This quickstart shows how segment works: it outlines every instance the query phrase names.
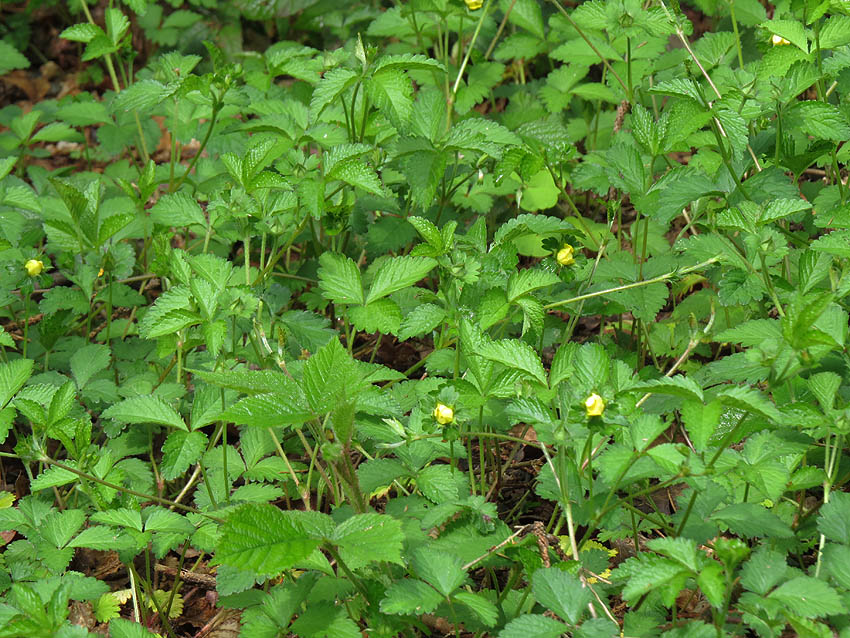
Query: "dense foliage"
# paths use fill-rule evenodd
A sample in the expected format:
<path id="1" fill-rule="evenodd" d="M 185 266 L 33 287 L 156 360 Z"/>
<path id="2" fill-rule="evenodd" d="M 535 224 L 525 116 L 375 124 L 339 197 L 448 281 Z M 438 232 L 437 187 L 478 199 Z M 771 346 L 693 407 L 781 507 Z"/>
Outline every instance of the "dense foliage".
<path id="1" fill-rule="evenodd" d="M 850 302 L 850 6 L 841 0 L 699 0 L 679 6 L 677 0 L 407 0 L 72 1 L 43 0 L 0 7 L 0 544 L 0 636 L 113 636 L 376 637 L 440 635 L 510 638 L 581 637 L 850 636 L 850 358 L 847 351 Z"/>

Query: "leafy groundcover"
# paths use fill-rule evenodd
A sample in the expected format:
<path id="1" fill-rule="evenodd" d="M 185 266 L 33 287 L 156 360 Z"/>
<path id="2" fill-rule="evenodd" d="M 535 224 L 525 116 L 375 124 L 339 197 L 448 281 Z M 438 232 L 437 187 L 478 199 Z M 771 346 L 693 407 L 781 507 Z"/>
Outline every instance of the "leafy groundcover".
<path id="1" fill-rule="evenodd" d="M 157 0 L 33 0 L 0 8 L 0 637 L 373 637 L 558 638 L 778 636 L 850 637 L 850 358 L 847 353 L 850 303 L 850 6 L 844 0 L 693 0 L 545 0 Z"/>

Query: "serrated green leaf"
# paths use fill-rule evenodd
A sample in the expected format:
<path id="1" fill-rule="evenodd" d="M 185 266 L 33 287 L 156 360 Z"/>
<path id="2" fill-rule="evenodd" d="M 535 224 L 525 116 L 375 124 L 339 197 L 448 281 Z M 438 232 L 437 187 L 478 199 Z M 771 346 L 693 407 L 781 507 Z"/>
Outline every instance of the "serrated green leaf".
<path id="1" fill-rule="evenodd" d="M 44 489 L 62 486 L 76 481 L 79 477 L 74 473 L 66 469 L 55 466 L 51 466 L 40 473 L 30 484 L 30 490 L 34 493 Z M 74 464 L 69 462 L 68 465 L 73 466 Z"/>
<path id="2" fill-rule="evenodd" d="M 163 195 L 150 210 L 150 216 L 153 222 L 165 226 L 172 226 L 183 227 L 193 225 L 206 226 L 206 220 L 199 204 L 186 193 L 180 192 Z"/>
<path id="3" fill-rule="evenodd" d="M 188 310 L 191 304 L 190 299 L 190 292 L 189 287 L 181 284 L 173 287 L 158 297 L 155 303 L 148 308 L 144 316 L 139 323 L 139 333 L 147 338 L 153 338 L 174 332 L 173 325 L 184 327 L 191 324 L 194 315 L 199 323 L 201 319 Z"/>
<path id="4" fill-rule="evenodd" d="M 843 613 L 847 610 L 841 598 L 836 591 L 822 580 L 807 576 L 798 576 L 781 585 L 766 597 L 780 602 L 793 613 L 806 618 L 814 618 Z"/>
<path id="5" fill-rule="evenodd" d="M 0 39 L 0 77 L 12 70 L 19 69 L 24 69 L 29 67 L 30 63 L 28 59 L 14 47 L 9 43 Z"/>
<path id="6" fill-rule="evenodd" d="M 43 127 L 34 135 L 30 138 L 30 142 L 58 142 L 62 141 L 75 142 L 82 142 L 84 139 L 80 133 L 64 122 L 53 122 Z"/>
<path id="7" fill-rule="evenodd" d="M 328 175 L 331 179 L 337 179 L 375 195 L 383 195 L 383 190 L 381 182 L 375 170 L 363 161 L 358 159 L 350 159 L 336 164 L 333 169 Z"/>
<path id="8" fill-rule="evenodd" d="M 466 573 L 462 568 L 462 562 L 460 558 L 451 553 L 430 548 L 423 547 L 413 551 L 411 559 L 411 565 L 416 575 L 426 581 L 444 596 L 448 596 L 460 586 L 466 578 Z"/>
<path id="9" fill-rule="evenodd" d="M 120 41 L 129 28 L 130 23 L 127 17 L 118 8 L 108 8 L 105 12 L 105 22 L 107 33 L 113 44 L 118 45 Z"/>
<path id="10" fill-rule="evenodd" d="M 794 534 L 788 525 L 761 505 L 754 503 L 737 503 L 727 506 L 712 514 L 710 518 L 726 525 L 732 532 L 749 537 L 764 537 L 793 538 Z"/>
<path id="11" fill-rule="evenodd" d="M 13 361 L 0 364 L 0 408 L 4 408 L 12 398 L 29 378 L 31 376 L 34 362 L 29 359 L 18 359 Z"/>
<path id="12" fill-rule="evenodd" d="M 189 431 L 182 418 L 175 409 L 158 397 L 151 395 L 140 395 L 142 396 L 131 397 L 109 407 L 101 414 L 105 418 L 109 418 L 130 424 L 152 423 L 169 426 L 181 430 Z"/>
<path id="13" fill-rule="evenodd" d="M 728 586 L 725 579 L 723 566 L 716 562 L 711 562 L 700 569 L 697 581 L 698 585 L 708 601 L 714 606 L 718 608 L 722 605 L 725 597 L 726 590 Z"/>
<path id="14" fill-rule="evenodd" d="M 459 591 L 453 595 L 454 602 L 459 602 L 469 608 L 481 623 L 488 627 L 493 627 L 496 623 L 499 616 L 499 612 L 496 606 L 482 595 L 467 591 Z"/>
<path id="15" fill-rule="evenodd" d="M 850 127 L 844 114 L 835 106 L 825 102 L 811 100 L 796 103 L 788 117 L 799 119 L 800 127 L 807 133 L 818 139 L 824 139 L 839 143 L 850 138 Z"/>
<path id="16" fill-rule="evenodd" d="M 409 579 L 405 579 L 396 582 L 387 588 L 384 597 L 380 603 L 381 612 L 387 614 L 412 615 L 419 615 L 433 612 L 443 600 L 441 594 L 422 581 Z"/>
<path id="17" fill-rule="evenodd" d="M 416 485 L 422 494 L 431 501 L 437 504 L 456 501 L 459 497 L 457 484 L 454 477 L 454 473 L 449 465 L 431 465 L 419 471 L 416 476 Z"/>
<path id="18" fill-rule="evenodd" d="M 303 378 L 303 388 L 308 402 L 316 413 L 325 413 L 336 407 L 337 402 L 357 395 L 358 390 L 362 388 L 362 375 L 356 363 L 342 346 L 338 338 L 335 337 L 308 359 L 304 367 Z"/>
<path id="19" fill-rule="evenodd" d="M 640 558 L 630 558 L 613 571 L 612 578 L 622 578 L 621 574 L 627 574 L 628 578 L 622 593 L 623 599 L 627 601 L 634 601 L 653 589 L 658 589 L 680 577 L 690 572 L 678 563 L 669 559 L 653 555 L 649 556 L 642 554 Z"/>
<path id="20" fill-rule="evenodd" d="M 751 347 L 761 344 L 764 340 L 774 338 L 778 339 L 782 337 L 781 326 L 779 320 L 769 319 L 757 319 L 747 321 L 737 326 L 723 331 L 716 335 L 713 340 L 717 342 L 727 342 L 738 343 L 746 347 Z"/>
<path id="21" fill-rule="evenodd" d="M 519 297 L 535 290 L 559 283 L 561 280 L 555 273 L 535 268 L 520 270 L 512 274 L 507 285 L 507 298 L 510 303 L 515 302 Z"/>
<path id="22" fill-rule="evenodd" d="M 165 85 L 152 79 L 144 79 L 137 81 L 119 93 L 112 104 L 112 112 L 127 111 L 136 111 L 143 112 L 150 109 L 176 93 L 179 85 L 175 84 Z M 106 49 L 105 53 L 112 52 Z M 92 57 L 98 57 L 99 54 Z"/>
<path id="23" fill-rule="evenodd" d="M 141 532 L 142 526 L 141 511 L 127 508 L 117 508 L 112 510 L 107 510 L 95 513 L 90 517 L 90 521 L 120 527 L 124 527 Z"/>
<path id="24" fill-rule="evenodd" d="M 610 363 L 609 357 L 602 344 L 585 343 L 573 354 L 571 362 L 573 377 L 580 393 L 586 393 L 597 391 L 605 385 L 609 375 Z"/>
<path id="25" fill-rule="evenodd" d="M 402 314 L 398 305 L 391 299 L 383 298 L 366 305 L 353 307 L 349 313 L 349 318 L 357 330 L 368 333 L 397 334 L 402 320 Z"/>
<path id="26" fill-rule="evenodd" d="M 440 325 L 445 318 L 446 314 L 444 309 L 434 304 L 427 303 L 416 306 L 402 321 L 398 333 L 398 338 L 402 341 L 430 332 Z"/>
<path id="27" fill-rule="evenodd" d="M 693 572 L 697 572 L 700 568 L 696 544 L 692 539 L 681 537 L 666 537 L 662 538 L 651 539 L 647 544 L 654 551 L 678 562 Z"/>
<path id="28" fill-rule="evenodd" d="M 443 250 L 443 244 L 441 232 L 431 221 L 421 217 L 415 216 L 409 216 L 407 220 L 417 231 L 424 240 L 432 247 L 441 251 Z"/>
<path id="29" fill-rule="evenodd" d="M 92 605 L 92 611 L 97 622 L 105 623 L 120 616 L 120 609 L 121 605 L 112 592 L 108 592 L 96 600 Z"/>
<path id="30" fill-rule="evenodd" d="M 723 406 L 716 400 L 704 405 L 701 401 L 685 401 L 680 410 L 682 418 L 695 449 L 700 453 L 705 450 L 711 437 L 718 427 Z"/>
<path id="31" fill-rule="evenodd" d="M 528 638 L 532 636 L 535 638 L 559 638 L 570 629 L 566 625 L 554 619 L 542 615 L 534 614 L 524 614 L 510 621 L 498 634 L 498 638 Z"/>
<path id="32" fill-rule="evenodd" d="M 180 431 L 174 431 L 169 434 L 162 446 L 163 458 L 160 468 L 162 476 L 165 480 L 173 480 L 183 475 L 192 464 L 197 462 L 207 445 L 207 437 L 203 432 L 197 431 L 190 432 Z"/>
<path id="33" fill-rule="evenodd" d="M 288 393 L 272 393 L 260 394 L 243 398 L 223 412 L 221 418 L 239 424 L 260 427 L 278 427 L 284 425 L 293 425 L 300 426 L 315 415 L 308 405 L 302 392 L 296 394 Z"/>
<path id="34" fill-rule="evenodd" d="M 764 595 L 778 583 L 782 581 L 789 569 L 784 554 L 761 545 L 744 565 L 741 571 L 741 584 L 748 590 Z"/>
<path id="35" fill-rule="evenodd" d="M 153 633 L 142 624 L 121 618 L 113 618 L 109 623 L 109 634 L 110 638 L 158 638 L 158 634 Z"/>
<path id="36" fill-rule="evenodd" d="M 335 303 L 346 304 L 354 304 L 363 305 L 364 299 L 361 277 L 359 270 L 353 260 L 340 254 L 324 252 L 319 259 L 320 266 L 319 271 L 319 285 L 325 297 Z"/>
<path id="37" fill-rule="evenodd" d="M 96 525 L 85 529 L 78 535 L 68 543 L 67 547 L 74 548 L 86 548 L 104 551 L 111 550 L 115 551 L 133 548 L 137 544 L 127 534 L 109 527 L 100 525 Z"/>
<path id="38" fill-rule="evenodd" d="M 414 202 L 423 209 L 430 207 L 434 202 L 438 185 L 445 174 L 448 158 L 445 152 L 432 149 L 422 149 L 407 154 L 403 159 L 403 168 L 405 177 L 411 188 Z"/>
<path id="39" fill-rule="evenodd" d="M 413 87 L 411 81 L 403 71 L 392 68 L 387 68 L 372 75 L 365 83 L 367 94 L 375 105 L 382 111 L 393 125 L 398 128 L 405 126 L 410 117 L 413 107 Z"/>
<path id="40" fill-rule="evenodd" d="M 111 360 L 110 348 L 104 345 L 90 344 L 79 349 L 71 356 L 70 363 L 71 371 L 78 388 L 82 389 L 94 375 L 108 367 Z"/>
<path id="41" fill-rule="evenodd" d="M 649 380 L 629 387 L 629 391 L 637 391 L 668 395 L 701 402 L 703 399 L 703 392 L 701 387 L 692 379 L 683 375 L 675 375 L 675 376 Z"/>
<path id="42" fill-rule="evenodd" d="M 99 35 L 105 35 L 102 29 L 94 24 L 86 23 L 79 23 L 66 28 L 58 37 L 79 42 L 87 43 Z"/>
<path id="43" fill-rule="evenodd" d="M 534 349 L 525 342 L 509 339 L 494 341 L 490 341 L 483 344 L 478 354 L 491 360 L 496 361 L 510 368 L 523 371 L 531 376 L 542 384 L 546 386 L 546 375 L 539 357 Z"/>
<path id="44" fill-rule="evenodd" d="M 366 299 L 367 304 L 416 283 L 426 276 L 438 263 L 433 259 L 428 257 L 399 256 L 389 258 L 381 265 L 374 278 Z"/>
<path id="45" fill-rule="evenodd" d="M 780 198 L 771 201 L 765 206 L 757 222 L 759 225 L 774 221 L 799 212 L 809 210 L 813 207 L 810 203 L 802 199 Z"/>
<path id="46" fill-rule="evenodd" d="M 406 54 L 386 55 L 379 58 L 375 65 L 375 72 L 393 69 L 410 71 L 411 70 L 429 70 L 433 69 L 444 70 L 443 64 L 436 60 L 420 54 L 414 54 L 404 53 Z"/>
<path id="47" fill-rule="evenodd" d="M 372 513 L 353 515 L 341 523 L 334 531 L 331 539 L 338 547 L 341 555 L 351 569 L 356 569 L 374 562 L 390 562 L 403 565 L 401 554 L 404 537 L 401 527 L 401 522 L 389 516 Z"/>
<path id="48" fill-rule="evenodd" d="M 298 511 L 283 512 L 276 507 L 266 504 L 247 504 L 238 507 L 229 515 L 221 530 L 221 536 L 215 551 L 214 563 L 252 571 L 259 575 L 271 578 L 307 559 L 320 544 L 320 540 L 311 538 L 306 527 L 306 513 Z"/>
<path id="49" fill-rule="evenodd" d="M 819 36 L 819 46 L 823 49 L 830 49 L 839 47 L 850 43 L 850 17 L 843 15 L 832 15 L 824 21 L 820 29 Z"/>
<path id="50" fill-rule="evenodd" d="M 6 177 L 11 171 L 14 167 L 18 160 L 18 158 L 14 156 L 10 156 L 0 160 L 0 180 Z"/>
<path id="51" fill-rule="evenodd" d="M 76 395 L 74 383 L 67 380 L 54 394 L 50 402 L 47 419 L 48 425 L 61 427 L 60 421 L 68 415 L 75 404 Z"/>
<path id="52" fill-rule="evenodd" d="M 536 0 L 518 0 L 514 3 L 509 0 L 502 0 L 499 7 L 506 12 L 512 7 L 509 17 L 509 21 L 517 26 L 530 32 L 538 38 L 542 39 L 545 37 L 543 17 L 540 5 Z"/>
<path id="53" fill-rule="evenodd" d="M 757 414 L 766 418 L 777 422 L 781 421 L 781 415 L 773 403 L 768 400 L 762 393 L 753 388 L 741 386 L 734 386 L 717 393 L 717 399 L 723 404 Z"/>
<path id="54" fill-rule="evenodd" d="M 272 370 L 229 370 L 222 372 L 214 372 L 191 369 L 188 371 L 209 383 L 220 387 L 234 390 L 247 394 L 255 394 L 279 392 L 286 394 L 296 394 L 299 389 L 298 382 L 282 373 Z"/>
<path id="55" fill-rule="evenodd" d="M 826 568 L 828 572 L 839 586 L 845 589 L 850 589 L 850 546 L 829 543 L 824 547 L 823 558 L 823 564 Z"/>
<path id="56" fill-rule="evenodd" d="M 338 67 L 326 72 L 314 90 L 310 105 L 310 109 L 313 120 L 318 120 L 323 110 L 349 88 L 354 85 L 358 78 L 357 74 L 353 71 L 349 69 Z"/>
<path id="57" fill-rule="evenodd" d="M 793 20 L 771 20 L 763 25 L 766 30 L 787 40 L 793 45 L 800 49 L 804 52 L 808 53 L 808 40 L 805 28 L 801 22 Z"/>
<path id="58" fill-rule="evenodd" d="M 821 507 L 817 522 L 819 531 L 828 539 L 850 545 L 850 493 L 842 492 L 831 492 L 830 500 Z"/>
<path id="59" fill-rule="evenodd" d="M 535 599 L 561 618 L 574 625 L 578 623 L 587 609 L 587 605 L 591 602 L 591 594 L 589 589 L 582 584 L 578 577 L 557 568 L 549 568 L 535 570 L 532 581 L 532 589 Z"/>

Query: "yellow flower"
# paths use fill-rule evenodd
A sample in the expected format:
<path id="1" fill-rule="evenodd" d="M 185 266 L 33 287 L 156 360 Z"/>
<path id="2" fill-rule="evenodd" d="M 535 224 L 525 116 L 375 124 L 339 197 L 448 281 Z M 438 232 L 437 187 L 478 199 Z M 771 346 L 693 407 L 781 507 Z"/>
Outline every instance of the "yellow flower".
<path id="1" fill-rule="evenodd" d="M 601 396 L 593 392 L 585 401 L 585 405 L 587 416 L 601 416 L 605 409 L 605 404 Z"/>
<path id="2" fill-rule="evenodd" d="M 563 266 L 567 266 L 571 265 L 575 263 L 574 254 L 574 250 L 572 246 L 566 243 L 558 252 L 556 256 L 556 259 L 559 264 Z"/>
<path id="3" fill-rule="evenodd" d="M 36 277 L 42 272 L 44 265 L 41 260 L 34 259 L 30 259 L 25 263 L 25 267 L 30 277 Z"/>
<path id="4" fill-rule="evenodd" d="M 595 540 L 587 540 L 583 545 L 580 551 L 583 552 L 595 549 L 599 550 L 604 551 L 611 557 L 615 557 L 618 553 L 618 549 L 609 548 L 599 542 Z"/>
<path id="5" fill-rule="evenodd" d="M 790 41 L 779 35 L 774 34 L 771 39 L 772 45 L 774 46 L 791 45 Z"/>
<path id="6" fill-rule="evenodd" d="M 473 11 L 479 9 L 483 6 L 483 0 L 464 0 L 469 10 Z"/>
<path id="7" fill-rule="evenodd" d="M 452 422 L 454 418 L 454 412 L 453 408 L 442 403 L 438 403 L 433 412 L 433 416 L 442 426 Z"/>
<path id="8" fill-rule="evenodd" d="M 607 568 L 601 572 L 598 576 L 606 581 L 611 576 L 611 572 L 610 568 Z M 594 584 L 598 582 L 598 578 L 592 576 L 587 578 L 587 582 L 590 584 Z"/>

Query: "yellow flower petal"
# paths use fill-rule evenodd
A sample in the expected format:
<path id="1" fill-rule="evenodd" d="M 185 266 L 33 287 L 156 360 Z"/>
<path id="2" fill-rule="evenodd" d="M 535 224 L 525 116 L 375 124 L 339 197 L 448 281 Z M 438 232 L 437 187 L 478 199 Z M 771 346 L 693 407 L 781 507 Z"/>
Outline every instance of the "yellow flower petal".
<path id="1" fill-rule="evenodd" d="M 433 412 L 433 417 L 442 425 L 450 424 L 454 419 L 454 412 L 453 408 L 442 403 L 438 403 Z"/>
<path id="2" fill-rule="evenodd" d="M 44 265 L 42 261 L 34 259 L 30 259 L 25 263 L 25 267 L 30 277 L 36 277 L 42 272 Z"/>
<path id="3" fill-rule="evenodd" d="M 585 401 L 585 405 L 587 416 L 601 416 L 605 409 L 605 403 L 601 396 L 593 392 Z"/>
<path id="4" fill-rule="evenodd" d="M 556 256 L 556 259 L 559 264 L 563 266 L 567 266 L 571 265 L 575 263 L 574 254 L 574 250 L 572 246 L 566 243 L 558 252 Z"/>
<path id="5" fill-rule="evenodd" d="M 479 9 L 483 6 L 483 0 L 465 0 L 465 4 L 467 5 L 468 9 L 473 11 Z"/>

